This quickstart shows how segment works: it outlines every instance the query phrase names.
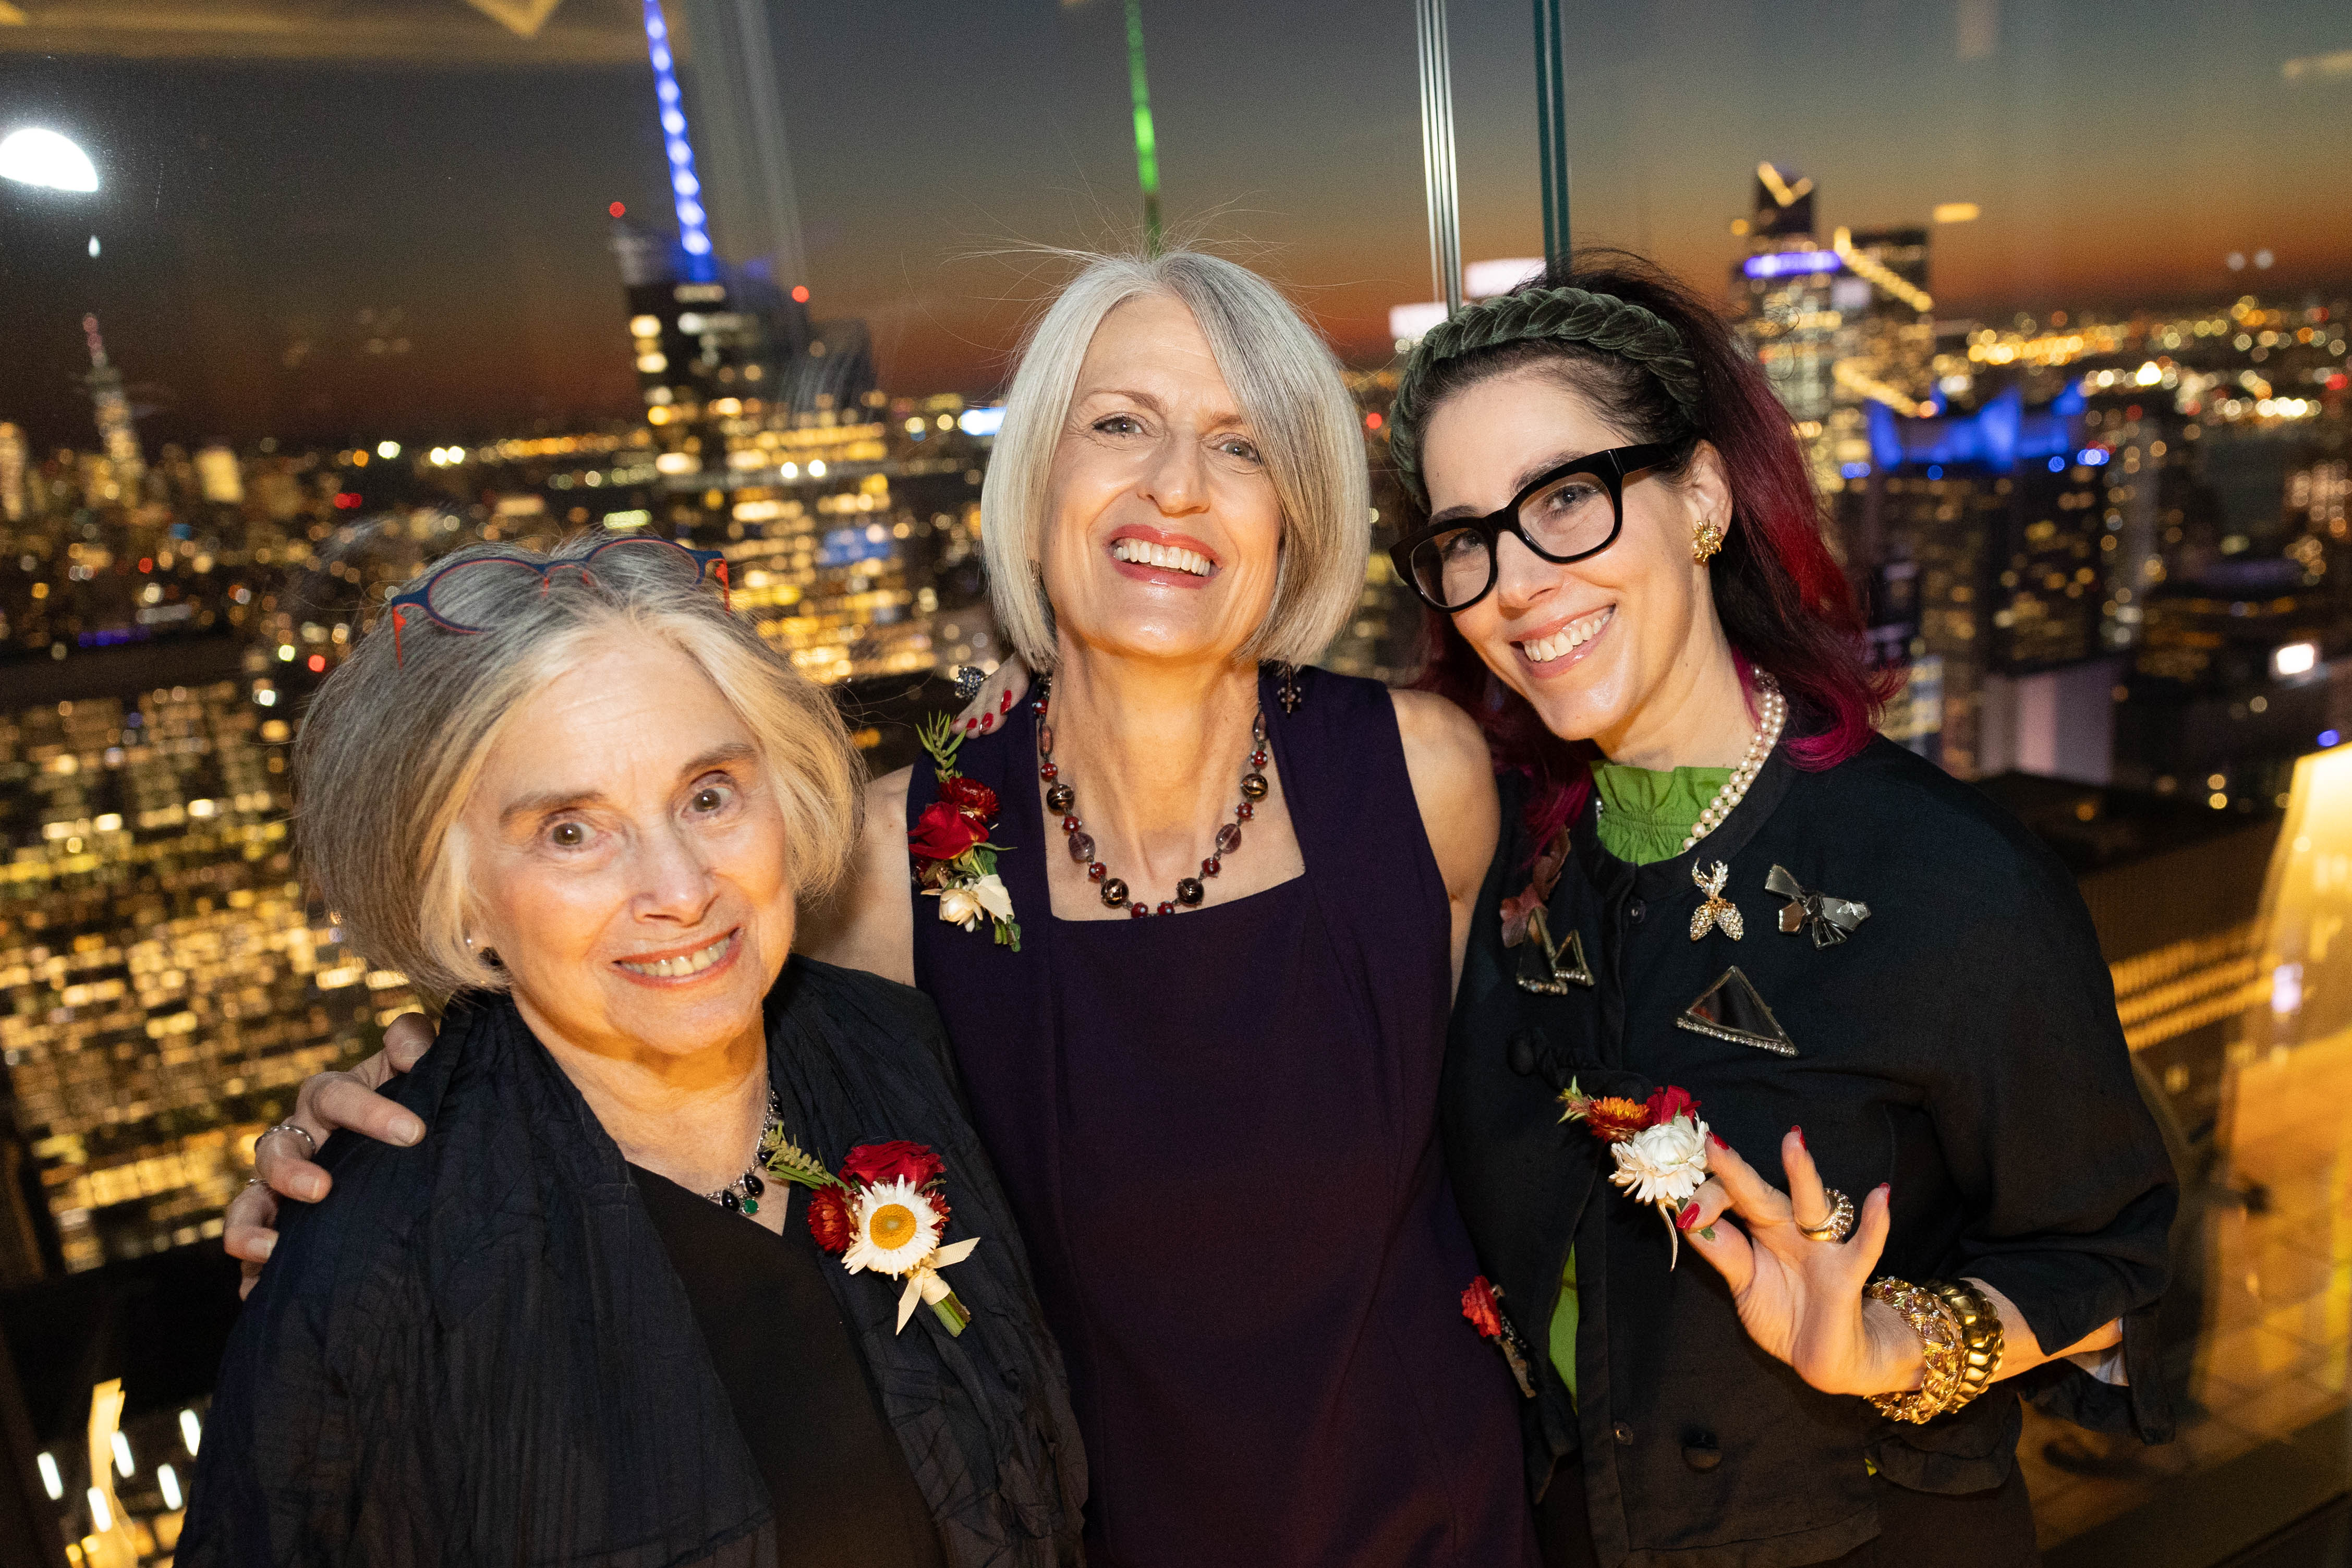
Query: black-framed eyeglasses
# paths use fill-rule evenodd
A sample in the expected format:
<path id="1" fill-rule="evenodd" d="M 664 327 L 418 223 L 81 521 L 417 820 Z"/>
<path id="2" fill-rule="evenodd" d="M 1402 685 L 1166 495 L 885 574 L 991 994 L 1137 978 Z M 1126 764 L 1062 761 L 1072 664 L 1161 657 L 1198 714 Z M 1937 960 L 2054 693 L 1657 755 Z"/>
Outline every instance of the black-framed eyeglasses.
<path id="1" fill-rule="evenodd" d="M 1432 608 L 1449 614 L 1471 607 L 1491 591 L 1497 579 L 1498 538 L 1506 533 L 1515 536 L 1538 558 L 1555 564 L 1569 564 L 1600 553 L 1615 541 L 1622 526 L 1622 490 L 1628 479 L 1671 458 L 1685 444 L 1679 441 L 1630 445 L 1587 455 L 1549 470 L 1522 489 L 1508 506 L 1484 517 L 1454 518 L 1430 525 L 1391 546 L 1390 554 L 1398 572 Z"/>
<path id="2" fill-rule="evenodd" d="M 593 583 L 592 566 L 600 557 L 617 549 L 650 549 L 669 552 L 694 570 L 698 579 L 714 574 L 722 589 L 722 599 L 731 610 L 731 591 L 723 551 L 698 549 L 654 535 L 633 535 L 608 539 L 578 556 L 541 562 L 507 555 L 479 556 L 448 563 L 428 574 L 417 587 L 390 599 L 386 608 L 393 619 L 396 663 L 404 663 L 401 634 L 410 613 L 420 613 L 435 626 L 455 632 L 478 635 L 489 628 L 469 622 L 455 606 L 463 604 L 469 585 L 483 582 L 487 573 L 521 570 L 537 576 L 543 595 L 558 572 L 575 571 L 583 583 Z"/>

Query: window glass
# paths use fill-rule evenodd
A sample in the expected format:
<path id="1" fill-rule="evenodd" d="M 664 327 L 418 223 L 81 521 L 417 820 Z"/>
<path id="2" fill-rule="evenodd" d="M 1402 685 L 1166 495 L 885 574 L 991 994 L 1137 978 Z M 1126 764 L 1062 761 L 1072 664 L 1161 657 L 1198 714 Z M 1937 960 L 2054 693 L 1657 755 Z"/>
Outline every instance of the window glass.
<path id="1" fill-rule="evenodd" d="M 0 7 L 0 1289 L 34 1464 L 75 1552 L 168 1553 L 226 1324 L 220 1213 L 304 1075 L 364 1056 L 417 992 L 349 943 L 288 852 L 289 747 L 304 706 L 407 579 L 457 546 L 613 528 L 725 550 L 734 605 L 809 675 L 839 687 L 875 767 L 908 760 L 913 715 L 952 703 L 947 675 L 1003 656 L 979 560 L 979 500 L 1020 335 L 1078 249 L 1195 241 L 1275 277 L 1330 340 L 1360 407 L 1376 518 L 1361 600 L 1324 663 L 1402 684 L 1428 628 L 1384 549 L 1418 519 L 1389 465 L 1388 413 L 1403 353 L 1447 308 L 1433 263 L 1415 5 L 1121 0 L 778 7 L 751 0 L 19 1 Z M 1792 5 L 1452 5 L 1446 40 L 1461 293 L 1488 297 L 1540 270 L 1548 242 L 1633 249 L 1721 302 L 1784 402 L 1896 695 L 1881 729 L 2004 803 L 2075 870 L 2112 967 L 2122 1022 L 2185 1184 L 2162 1338 L 2181 1439 L 2155 1451 L 2029 1413 L 2020 1452 L 2052 1563 L 2219 1563 L 2344 1490 L 2352 1250 L 2343 1218 L 2349 1052 L 2342 749 L 2352 728 L 2352 479 L 2345 439 L 2352 210 L 2340 197 L 2352 49 L 2340 5 L 2143 0 L 1834 0 Z M 121 1432 L 115 1472 L 89 1474 L 93 1416 Z"/>

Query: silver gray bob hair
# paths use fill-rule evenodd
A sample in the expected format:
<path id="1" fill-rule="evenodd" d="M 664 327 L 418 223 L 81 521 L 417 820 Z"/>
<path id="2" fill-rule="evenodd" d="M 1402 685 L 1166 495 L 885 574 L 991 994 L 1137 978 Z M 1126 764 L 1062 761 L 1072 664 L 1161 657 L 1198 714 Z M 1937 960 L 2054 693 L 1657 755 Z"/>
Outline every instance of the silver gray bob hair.
<path id="1" fill-rule="evenodd" d="M 522 568 L 477 569 L 443 580 L 436 602 L 481 632 L 452 632 L 411 612 L 396 637 L 389 609 L 317 695 L 294 746 L 297 847 L 308 873 L 370 960 L 403 972 L 436 1004 L 466 988 L 502 988 L 506 975 L 469 949 L 467 860 L 459 817 L 490 752 L 520 709 L 593 644 L 619 635 L 663 642 L 697 664 L 747 725 L 785 821 L 791 877 L 797 897 L 821 897 L 841 876 L 858 836 L 864 772 L 831 698 L 723 604 L 720 591 L 673 549 L 621 548 L 582 560 L 610 534 L 577 538 L 544 553 L 499 545 L 469 546 L 436 565 L 490 557 L 577 564 L 541 576 Z"/>
<path id="2" fill-rule="evenodd" d="M 1104 317 L 1129 298 L 1158 294 L 1182 302 L 1197 322 L 1262 454 L 1284 517 L 1282 549 L 1273 605 L 1243 656 L 1299 664 L 1313 661 L 1344 625 L 1363 591 L 1370 535 L 1369 479 L 1357 412 L 1329 348 L 1275 287 L 1258 275 L 1220 257 L 1180 249 L 1151 256 L 1091 256 L 1035 323 L 1022 351 L 982 492 L 982 543 L 995 621 L 1010 643 L 1034 670 L 1051 669 L 1056 653 L 1052 612 L 1036 570 L 1049 517 L 1049 475 L 1086 353 Z"/>

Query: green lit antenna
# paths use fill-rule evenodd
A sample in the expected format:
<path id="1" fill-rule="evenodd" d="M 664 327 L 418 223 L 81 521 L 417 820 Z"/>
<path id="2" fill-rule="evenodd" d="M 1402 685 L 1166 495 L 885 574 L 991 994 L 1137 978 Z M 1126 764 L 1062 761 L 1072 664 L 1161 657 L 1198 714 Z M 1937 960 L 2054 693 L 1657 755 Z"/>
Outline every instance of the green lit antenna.
<path id="1" fill-rule="evenodd" d="M 1140 6 L 1140 0 L 1125 0 L 1129 61 L 1139 180 L 1144 202 L 1146 254 L 1157 255 L 1161 248 L 1162 240 L 1156 140 L 1150 104 Z"/>

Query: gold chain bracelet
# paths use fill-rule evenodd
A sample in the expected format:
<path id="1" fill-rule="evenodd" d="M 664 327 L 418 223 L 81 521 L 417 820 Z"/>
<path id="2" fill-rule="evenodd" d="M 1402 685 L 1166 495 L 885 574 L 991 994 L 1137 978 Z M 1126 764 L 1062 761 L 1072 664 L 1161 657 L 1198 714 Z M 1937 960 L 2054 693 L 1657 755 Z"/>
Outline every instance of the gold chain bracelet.
<path id="1" fill-rule="evenodd" d="M 1879 1412 L 1898 1422 L 1923 1423 L 1946 1410 L 1963 1376 L 1964 1342 L 1960 1326 L 1948 1304 L 1932 1291 L 1893 1278 L 1880 1278 L 1868 1283 L 1864 1295 L 1889 1305 L 1920 1339 L 1924 1361 L 1922 1385 L 1917 1389 L 1867 1396 Z"/>
<path id="2" fill-rule="evenodd" d="M 1962 1338 L 1960 1379 L 1944 1408 L 1956 1409 L 1981 1395 L 1998 1375 L 2003 1354 L 2003 1331 L 1999 1314 L 1983 1293 L 1969 1282 L 1936 1281 L 1926 1287 L 1941 1300 L 1957 1322 Z"/>

